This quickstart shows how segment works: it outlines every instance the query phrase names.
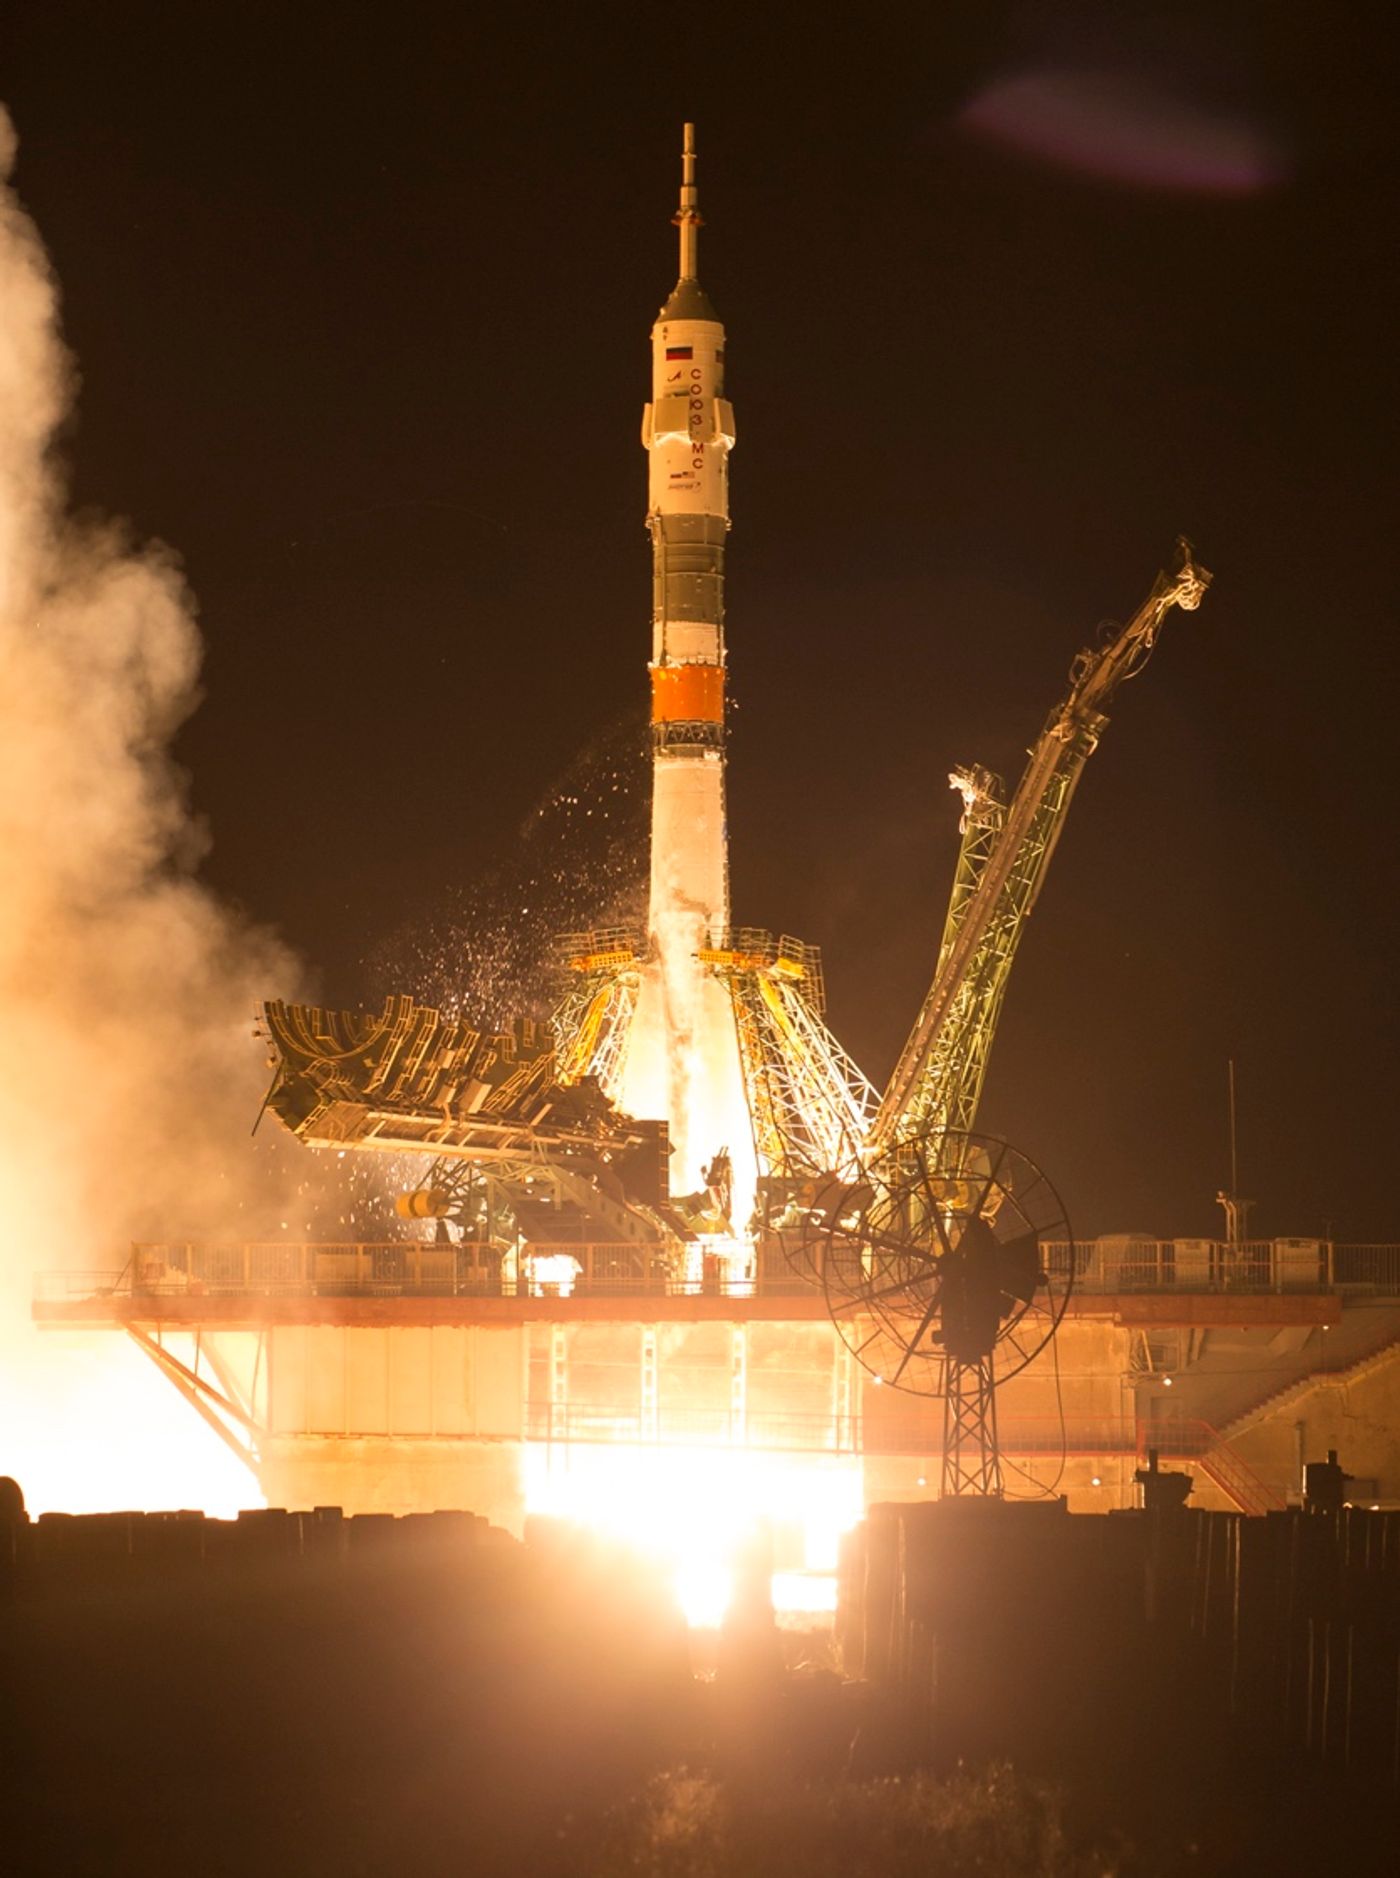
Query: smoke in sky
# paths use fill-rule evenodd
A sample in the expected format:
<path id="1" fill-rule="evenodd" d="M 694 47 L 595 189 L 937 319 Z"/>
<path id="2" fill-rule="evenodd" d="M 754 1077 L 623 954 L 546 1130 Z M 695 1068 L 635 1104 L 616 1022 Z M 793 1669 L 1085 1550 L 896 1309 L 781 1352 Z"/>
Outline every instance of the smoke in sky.
<path id="1" fill-rule="evenodd" d="M 134 543 L 119 523 L 72 516 L 54 440 L 71 409 L 76 376 L 58 332 L 58 289 L 36 230 L 8 184 L 17 146 L 9 118 L 0 110 L 0 897 L 0 1472 L 18 1476 L 33 1506 L 253 1503 L 254 1483 L 133 1347 L 115 1334 L 36 1333 L 28 1321 L 33 1272 L 121 1267 L 132 1238 L 304 1233 L 292 1212 L 310 1164 L 268 1130 L 249 1141 L 267 1075 L 251 1029 L 256 998 L 293 990 L 294 964 L 272 936 L 249 927 L 200 884 L 195 871 L 205 843 L 169 742 L 197 701 L 201 643 L 180 569 L 165 547 Z"/>

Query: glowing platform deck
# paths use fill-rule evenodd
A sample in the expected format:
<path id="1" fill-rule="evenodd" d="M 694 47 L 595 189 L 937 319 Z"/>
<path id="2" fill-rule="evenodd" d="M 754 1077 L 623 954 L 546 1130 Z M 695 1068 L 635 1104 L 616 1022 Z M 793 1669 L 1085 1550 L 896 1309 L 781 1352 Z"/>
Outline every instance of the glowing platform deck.
<path id="1" fill-rule="evenodd" d="M 629 1243 L 538 1244 L 512 1268 L 470 1246 L 398 1241 L 339 1243 L 142 1243 L 119 1270 L 38 1273 L 33 1320 L 53 1327 L 116 1328 L 155 1323 L 213 1330 L 257 1330 L 283 1324 L 344 1324 L 377 1328 L 442 1324 L 517 1324 L 607 1322 L 824 1322 L 828 1308 L 820 1286 L 771 1249 L 760 1248 L 755 1277 L 741 1281 L 680 1280 L 649 1248 Z M 1103 1239 L 1083 1245 L 1047 1247 L 1051 1265 L 1063 1271 L 1072 1255 L 1076 1277 L 1068 1315 L 1133 1326 L 1187 1328 L 1325 1326 L 1337 1321 L 1346 1301 L 1400 1299 L 1400 1245 L 1328 1245 L 1312 1239 L 1267 1239 L 1236 1247 L 1199 1239 Z M 558 1284 L 559 1260 L 574 1279 Z"/>
<path id="2" fill-rule="evenodd" d="M 514 1531 L 545 1487 L 582 1491 L 595 1465 L 626 1470 L 645 1452 L 711 1473 L 725 1454 L 742 1470 L 789 1462 L 819 1503 L 830 1487 L 822 1470 L 852 1469 L 865 1501 L 922 1495 L 942 1449 L 941 1402 L 883 1387 L 862 1370 L 831 1320 L 821 1288 L 762 1247 L 753 1280 L 684 1282 L 646 1245 L 536 1245 L 503 1261 L 478 1246 L 405 1242 L 137 1245 L 121 1270 L 46 1274 L 32 1308 L 40 1326 L 129 1337 L 251 1468 L 271 1502 L 405 1512 L 470 1504 Z M 1400 1247 L 1335 1247 L 1308 1240 L 1226 1248 L 1197 1241 L 1112 1240 L 1073 1248 L 1077 1284 L 1050 1358 L 1010 1381 L 999 1404 L 999 1447 L 1045 1491 L 1067 1491 L 1078 1508 L 1132 1504 L 1134 1470 L 1147 1447 L 1191 1465 L 1204 1503 L 1261 1513 L 1283 1507 L 1296 1482 L 1299 1423 L 1333 1446 L 1337 1387 L 1375 1395 L 1378 1427 L 1400 1376 Z M 1379 1483 L 1385 1467 L 1358 1453 L 1354 1471 Z M 1067 1245 L 1046 1248 L 1051 1265 L 1072 1256 Z"/>
<path id="3" fill-rule="evenodd" d="M 631 1243 L 536 1244 L 515 1268 L 483 1261 L 479 1247 L 402 1241 L 322 1243 L 138 1243 L 118 1270 L 42 1272 L 36 1282 L 33 1316 L 39 1324 L 96 1327 L 154 1322 L 236 1328 L 281 1324 L 512 1324 L 547 1321 L 824 1321 L 828 1312 L 821 1285 L 763 1249 L 754 1278 L 740 1281 L 680 1279 L 649 1248 Z M 1069 1314 L 1144 1326 L 1325 1325 L 1337 1320 L 1345 1300 L 1400 1298 L 1400 1246 L 1327 1245 L 1314 1241 L 1255 1242 L 1238 1248 L 1203 1241 L 1112 1241 L 1046 1248 L 1055 1269 L 1076 1263 Z M 564 1260 L 572 1280 L 543 1282 L 534 1274 Z"/>
<path id="4" fill-rule="evenodd" d="M 466 1292 L 442 1294 L 398 1289 L 387 1295 L 341 1292 L 132 1291 L 98 1286 L 78 1294 L 58 1295 L 56 1285 L 47 1282 L 33 1304 L 33 1319 L 42 1326 L 97 1329 L 152 1324 L 211 1329 L 252 1329 L 290 1325 L 336 1324 L 366 1327 L 548 1323 L 771 1322 L 827 1323 L 828 1311 L 821 1291 L 722 1288 L 697 1292 L 575 1291 L 571 1296 Z M 1338 1293 L 1103 1292 L 1080 1288 L 1070 1299 L 1066 1313 L 1069 1318 L 1105 1319 L 1128 1326 L 1216 1327 L 1321 1326 L 1336 1322 L 1344 1305 Z M 62 1275 L 58 1284 L 83 1282 L 83 1275 Z"/>

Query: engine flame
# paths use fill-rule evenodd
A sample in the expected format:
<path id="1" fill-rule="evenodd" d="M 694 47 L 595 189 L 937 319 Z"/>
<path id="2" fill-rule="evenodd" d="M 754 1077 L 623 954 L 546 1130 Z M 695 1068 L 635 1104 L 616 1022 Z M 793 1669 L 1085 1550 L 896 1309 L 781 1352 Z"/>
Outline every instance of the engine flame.
<path id="1" fill-rule="evenodd" d="M 818 1615 L 835 1609 L 835 1574 L 841 1537 L 858 1523 L 863 1513 L 861 1465 L 855 1457 L 797 1456 L 736 1448 L 531 1443 L 525 1453 L 526 1511 L 568 1520 L 629 1545 L 658 1560 L 669 1573 L 677 1601 L 692 1628 L 717 1627 L 731 1600 L 735 1556 L 763 1528 L 772 1537 L 776 1567 L 771 1581 L 775 1611 L 780 1615 Z"/>
<path id="2" fill-rule="evenodd" d="M 758 1174 L 751 1117 L 738 1054 L 733 1013 L 724 986 L 704 974 L 694 958 L 709 936 L 694 920 L 659 919 L 654 933 L 658 956 L 643 973 L 621 1093 L 621 1105 L 630 1114 L 667 1119 L 672 1149 L 670 1182 L 673 1195 L 694 1193 L 703 1187 L 706 1166 L 721 1147 L 729 1152 L 732 1175 L 731 1219 L 736 1232 L 744 1233 L 753 1214 Z"/>
<path id="3" fill-rule="evenodd" d="M 10 1342 L 0 1386 L 0 1418 L 5 1430 L 2 1471 L 18 1479 L 33 1517 L 45 1512 L 163 1511 L 182 1506 L 223 1518 L 266 1503 L 250 1471 L 192 1409 L 178 1401 L 170 1385 L 135 1347 L 106 1333 L 45 1331 L 40 1339 Z"/>

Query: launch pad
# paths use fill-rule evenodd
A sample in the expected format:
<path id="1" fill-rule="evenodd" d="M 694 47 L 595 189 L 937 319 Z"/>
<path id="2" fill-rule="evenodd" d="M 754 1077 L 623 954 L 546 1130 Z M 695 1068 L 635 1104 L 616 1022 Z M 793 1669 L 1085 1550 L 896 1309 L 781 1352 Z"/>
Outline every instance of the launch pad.
<path id="1" fill-rule="evenodd" d="M 1117 688 L 1143 669 L 1172 611 L 1198 607 L 1211 580 L 1186 545 L 1126 622 L 1078 653 L 1014 790 L 977 764 L 949 776 L 962 806 L 961 844 L 930 986 L 886 1088 L 874 1087 L 830 1029 L 816 948 L 732 922 L 727 849 L 725 559 L 735 415 L 726 392 L 726 333 L 698 279 L 694 139 L 687 125 L 679 207 L 680 275 L 651 330 L 651 397 L 643 417 L 652 559 L 650 877 L 646 929 L 610 928 L 560 939 L 563 991 L 549 1020 L 489 1029 L 397 996 L 371 1016 L 270 1000 L 261 1014 L 274 1074 L 265 1108 L 308 1148 L 372 1154 L 398 1179 L 404 1236 L 381 1243 L 137 1246 L 126 1270 L 40 1295 L 38 1321 L 125 1329 L 281 1503 L 404 1512 L 464 1506 L 514 1530 L 575 1471 L 599 1507 L 644 1493 L 637 1455 L 671 1455 L 678 1478 L 699 1482 L 712 1455 L 753 1468 L 753 1511 L 809 1520 L 804 1566 L 871 1500 L 1004 1490 L 1003 1461 L 1031 1494 L 1067 1493 L 1086 1510 L 1127 1504 L 1145 1450 L 1193 1458 L 1205 1494 L 1251 1513 L 1284 1506 L 1302 1463 L 1258 1412 L 1280 1386 L 1306 1389 L 1321 1368 L 1386 1362 L 1400 1330 L 1389 1304 L 1400 1284 L 1385 1257 L 1359 1282 L 1339 1249 L 1312 1242 L 1131 1241 L 1077 1248 L 1062 1217 L 1025 1213 L 1013 1248 L 996 1234 L 1042 1179 L 1027 1156 L 974 1134 L 988 1063 L 1016 954 Z M 1027 1312 L 1057 1334 L 1017 1340 Z M 619 1464 L 610 1483 L 589 1458 L 605 1449 Z M 1004 1156 L 1031 1174 L 998 1183 Z"/>
<path id="2" fill-rule="evenodd" d="M 580 1268 L 567 1291 L 529 1276 L 487 1279 L 450 1249 L 402 1240 L 375 1245 L 139 1245 L 124 1272 L 52 1276 L 34 1306 L 40 1323 L 127 1332 L 249 1466 L 274 1504 L 341 1504 L 353 1511 L 412 1512 L 466 1505 L 516 1531 L 541 1480 L 579 1467 L 583 1449 L 666 1456 L 682 1471 L 700 1455 L 794 1463 L 818 1510 L 836 1468 L 853 1502 L 926 1498 L 941 1468 L 944 1427 L 940 1402 L 883 1386 L 853 1358 L 818 1293 L 780 1261 L 738 1290 L 642 1269 L 635 1246 L 574 1246 Z M 1400 1251 L 1258 1243 L 1244 1259 L 1226 1245 L 1138 1241 L 1079 1247 L 1081 1273 L 1057 1335 L 1058 1364 L 1034 1364 L 999 1390 L 1000 1450 L 1021 1489 L 1062 1490 L 1083 1511 L 1132 1503 L 1134 1472 L 1150 1445 L 1196 1469 L 1201 1503 L 1259 1513 L 1297 1497 L 1295 1422 L 1322 1360 L 1351 1391 L 1394 1388 Z M 1293 1393 L 1277 1416 L 1257 1413 L 1283 1382 Z"/>

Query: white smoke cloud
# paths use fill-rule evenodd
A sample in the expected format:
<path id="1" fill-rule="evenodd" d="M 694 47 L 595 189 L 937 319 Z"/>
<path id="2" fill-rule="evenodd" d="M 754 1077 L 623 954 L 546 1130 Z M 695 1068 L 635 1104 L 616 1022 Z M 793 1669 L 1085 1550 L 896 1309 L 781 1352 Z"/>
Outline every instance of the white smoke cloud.
<path id="1" fill-rule="evenodd" d="M 274 1138 L 248 1141 L 267 1073 L 250 1031 L 257 997 L 291 991 L 296 969 L 281 945 L 222 906 L 193 872 L 205 846 L 169 742 L 197 702 L 201 647 L 190 596 L 168 549 L 133 543 L 122 526 L 72 516 L 53 439 L 71 407 L 76 377 L 58 331 L 58 289 L 37 232 L 9 185 L 16 144 L 9 118 L 0 109 L 0 1472 L 19 1476 L 32 1505 L 195 1504 L 257 1499 L 251 1481 L 133 1347 L 118 1336 L 36 1332 L 29 1321 L 34 1269 L 118 1268 L 133 1237 L 260 1236 L 279 1227 L 306 1162 Z"/>

